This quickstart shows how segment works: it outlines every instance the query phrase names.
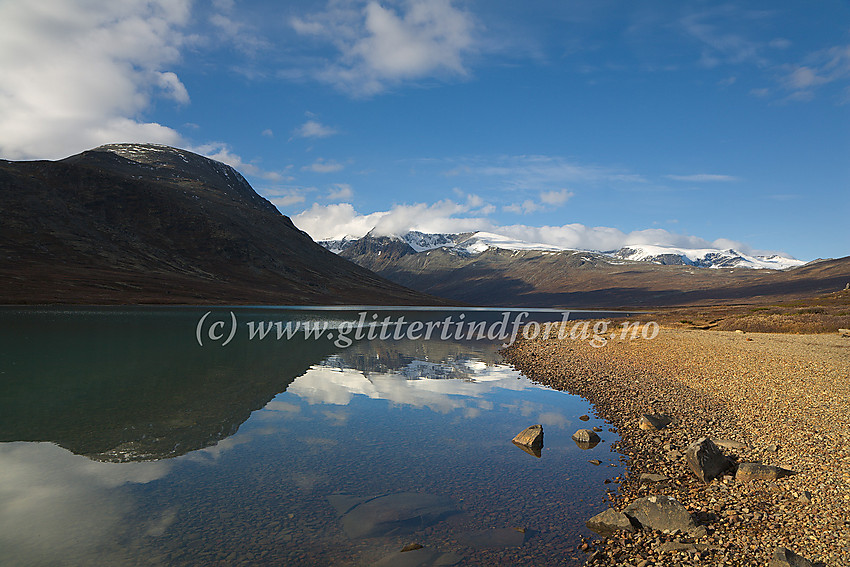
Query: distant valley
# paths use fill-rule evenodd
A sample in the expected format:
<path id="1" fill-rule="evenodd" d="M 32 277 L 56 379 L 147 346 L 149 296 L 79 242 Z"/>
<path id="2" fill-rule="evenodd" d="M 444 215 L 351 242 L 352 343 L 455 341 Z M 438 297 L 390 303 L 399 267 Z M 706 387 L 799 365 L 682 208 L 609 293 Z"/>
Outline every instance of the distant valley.
<path id="1" fill-rule="evenodd" d="M 543 244 L 528 243 L 489 233 L 429 234 L 411 232 L 400 236 L 372 236 L 323 241 L 322 245 L 344 257 L 395 282 L 421 291 L 474 304 L 580 308 L 649 307 L 695 305 L 730 302 L 765 302 L 827 292 L 842 288 L 850 278 L 850 258 L 814 262 L 806 265 L 801 261 L 777 256 L 761 257 L 748 255 L 731 250 L 692 250 L 647 246 L 632 246 L 609 252 L 570 250 Z"/>

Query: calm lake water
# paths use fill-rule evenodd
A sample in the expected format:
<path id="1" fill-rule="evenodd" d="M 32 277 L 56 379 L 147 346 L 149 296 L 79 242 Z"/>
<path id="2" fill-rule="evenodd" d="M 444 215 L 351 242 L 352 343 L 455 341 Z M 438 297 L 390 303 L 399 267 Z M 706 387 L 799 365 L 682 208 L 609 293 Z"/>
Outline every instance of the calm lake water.
<path id="1" fill-rule="evenodd" d="M 405 330 L 411 321 L 436 321 L 459 314 L 386 311 L 350 312 L 247 308 L 173 308 L 0 309 L 0 566 L 82 565 L 581 565 L 585 555 L 575 549 L 587 518 L 605 508 L 607 480 L 623 473 L 618 454 L 608 449 L 616 437 L 601 420 L 579 421 L 590 409 L 583 399 L 536 385 L 503 363 L 497 352 L 500 340 L 462 341 L 465 331 L 426 340 Z M 544 447 L 539 459 L 512 444 L 511 439 L 528 425 L 544 425 Z M 602 444 L 582 450 L 570 438 L 575 429 L 601 426 Z M 302 329 L 286 338 L 286 324 L 327 325 L 328 338 L 305 337 Z M 493 326 L 503 315 L 465 312 L 465 324 L 480 316 Z M 390 317 L 384 341 L 370 324 L 383 321 Z M 424 549 L 399 553 L 410 542 Z"/>

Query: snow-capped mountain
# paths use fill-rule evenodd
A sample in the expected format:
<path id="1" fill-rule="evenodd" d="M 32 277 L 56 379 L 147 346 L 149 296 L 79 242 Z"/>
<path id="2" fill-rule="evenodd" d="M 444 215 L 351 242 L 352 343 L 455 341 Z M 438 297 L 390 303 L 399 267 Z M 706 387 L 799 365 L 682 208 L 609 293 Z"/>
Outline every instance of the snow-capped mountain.
<path id="1" fill-rule="evenodd" d="M 508 250 L 562 251 L 569 250 L 568 248 L 539 243 L 532 243 L 488 232 L 477 232 L 467 235 L 457 235 L 464 236 L 456 241 L 455 247 L 470 254 L 478 254 L 492 248 Z"/>
<path id="2" fill-rule="evenodd" d="M 392 246 L 397 253 L 399 245 L 409 247 L 405 253 L 418 253 L 441 249 L 465 256 L 474 256 L 492 249 L 517 251 L 570 252 L 584 252 L 612 260 L 621 260 L 668 265 L 684 265 L 703 268 L 741 268 L 782 270 L 803 265 L 803 261 L 778 255 L 764 256 L 749 255 L 730 249 L 691 249 L 652 245 L 629 245 L 615 251 L 603 252 L 573 249 L 549 244 L 528 242 L 502 235 L 483 231 L 457 234 L 433 234 L 411 231 L 402 235 L 375 237 L 371 232 L 362 238 L 348 236 L 335 240 L 319 241 L 321 245 L 338 254 L 355 245 L 367 240 L 372 244 L 372 249 L 381 255 L 381 248 Z"/>
<path id="3" fill-rule="evenodd" d="M 650 262 L 665 265 L 686 265 L 698 267 L 721 268 L 737 268 L 770 269 L 780 270 L 804 265 L 804 261 L 778 255 L 764 256 L 754 256 L 745 254 L 732 249 L 723 250 L 717 249 L 687 249 L 672 247 L 645 245 L 629 245 L 609 254 L 617 258 L 626 260 Z"/>
<path id="4" fill-rule="evenodd" d="M 407 244 L 415 252 L 421 252 L 444 247 L 454 248 L 459 238 L 466 235 L 460 234 L 439 234 L 424 233 L 417 231 L 410 231 L 402 235 L 396 235 L 375 237 L 371 231 L 361 238 L 347 235 L 339 239 L 323 240 L 317 242 L 332 252 L 338 254 L 361 241 L 367 239 L 373 239 L 387 243 L 391 242 Z"/>

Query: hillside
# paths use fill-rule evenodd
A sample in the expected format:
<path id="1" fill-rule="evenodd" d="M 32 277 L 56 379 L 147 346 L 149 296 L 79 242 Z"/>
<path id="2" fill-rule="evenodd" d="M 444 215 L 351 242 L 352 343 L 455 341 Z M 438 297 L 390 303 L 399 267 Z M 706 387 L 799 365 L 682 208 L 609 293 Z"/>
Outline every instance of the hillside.
<path id="1" fill-rule="evenodd" d="M 441 300 L 406 289 L 336 256 L 314 242 L 266 200 L 257 194 L 239 173 L 228 166 L 190 152 L 160 145 L 118 144 L 96 148 L 59 161 L 0 162 L 0 304 L 230 303 L 235 304 L 441 304 Z"/>

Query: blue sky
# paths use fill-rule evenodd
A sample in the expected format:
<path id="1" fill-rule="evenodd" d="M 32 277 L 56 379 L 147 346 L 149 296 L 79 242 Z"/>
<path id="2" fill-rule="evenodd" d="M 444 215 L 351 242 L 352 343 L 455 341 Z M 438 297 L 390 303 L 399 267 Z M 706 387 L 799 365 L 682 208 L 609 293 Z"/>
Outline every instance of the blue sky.
<path id="1" fill-rule="evenodd" d="M 665 2 L 448 0 L 289 2 L 238 0 L 201 1 L 0 0 L 0 157 L 7 159 L 58 159 L 107 142 L 159 142 L 190 149 L 229 163 L 315 239 L 376 232 L 489 230 L 536 242 L 605 250 L 631 243 L 783 252 L 804 260 L 850 255 L 850 6 L 845 2 Z"/>

